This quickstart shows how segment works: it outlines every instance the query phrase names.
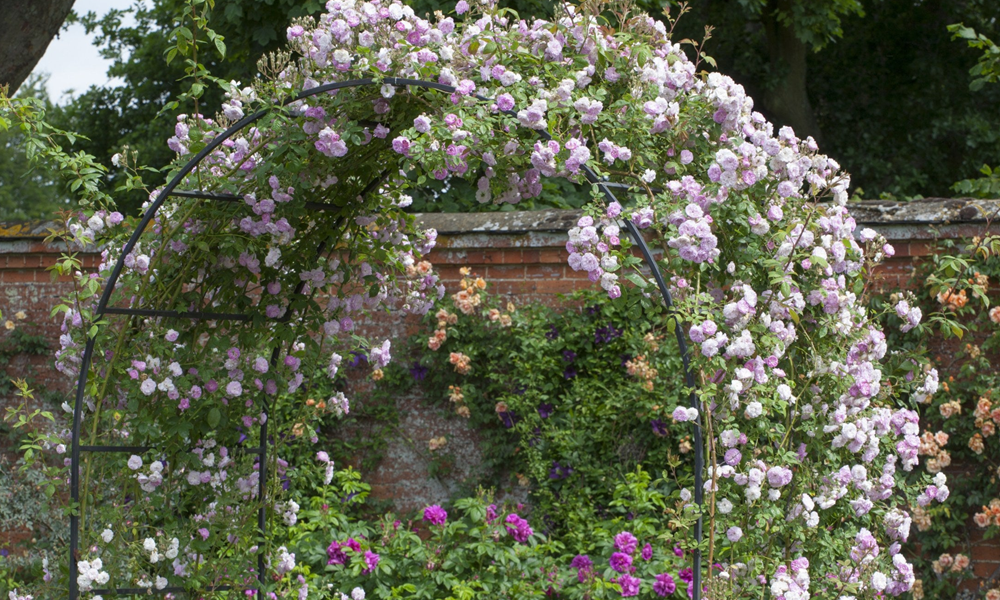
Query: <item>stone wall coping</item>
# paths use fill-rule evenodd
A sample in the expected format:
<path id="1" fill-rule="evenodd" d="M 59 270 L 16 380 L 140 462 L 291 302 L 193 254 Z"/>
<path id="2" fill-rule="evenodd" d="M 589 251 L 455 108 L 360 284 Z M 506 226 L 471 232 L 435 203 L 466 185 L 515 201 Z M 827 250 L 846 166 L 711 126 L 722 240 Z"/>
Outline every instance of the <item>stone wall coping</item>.
<path id="1" fill-rule="evenodd" d="M 870 227 L 882 231 L 889 239 L 931 239 L 935 237 L 962 237 L 969 234 L 968 226 L 992 223 L 1000 214 L 1000 200 L 983 200 L 967 198 L 926 198 L 904 202 L 883 200 L 866 200 L 848 203 L 848 208 L 860 227 Z M 534 211 L 511 211 L 476 213 L 427 213 L 415 215 L 420 226 L 436 229 L 441 236 L 471 236 L 477 240 L 499 235 L 513 235 L 526 234 L 537 239 L 527 245 L 550 243 L 548 233 L 562 233 L 574 226 L 583 211 L 550 209 Z M 0 253 L 23 252 L 21 245 L 10 242 L 31 240 L 40 241 L 59 228 L 59 223 L 52 221 L 37 220 L 17 223 L 0 223 Z"/>
<path id="2" fill-rule="evenodd" d="M 61 224 L 55 221 L 43 220 L 30 220 L 32 221 L 0 222 L 0 241 L 29 239 L 40 240 L 47 238 L 51 233 L 62 229 Z"/>
<path id="3" fill-rule="evenodd" d="M 859 226 L 868 226 L 876 228 L 880 226 L 933 225 L 953 225 L 982 224 L 1000 218 L 1000 200 L 983 200 L 967 198 L 928 198 L 904 202 L 880 200 L 866 200 L 848 203 L 848 207 Z M 475 233 L 497 233 L 514 234 L 536 232 L 563 232 L 574 226 L 582 211 L 578 210 L 553 210 L 476 213 L 431 213 L 416 215 L 423 227 L 434 227 L 441 236 Z"/>

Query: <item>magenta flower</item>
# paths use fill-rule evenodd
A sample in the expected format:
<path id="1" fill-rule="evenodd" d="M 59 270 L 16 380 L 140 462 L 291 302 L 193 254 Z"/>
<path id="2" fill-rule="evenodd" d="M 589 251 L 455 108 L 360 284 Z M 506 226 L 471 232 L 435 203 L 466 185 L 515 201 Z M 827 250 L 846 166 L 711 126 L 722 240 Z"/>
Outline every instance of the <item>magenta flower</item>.
<path id="1" fill-rule="evenodd" d="M 516 514 L 512 513 L 506 517 L 507 529 L 508 534 L 512 536 L 517 542 L 524 543 L 533 535 L 533 531 L 528 522 Z"/>
<path id="2" fill-rule="evenodd" d="M 654 593 L 661 597 L 665 597 L 673 594 L 676 589 L 676 585 L 671 575 L 666 573 L 662 573 L 655 576 L 656 581 L 653 586 Z"/>
<path id="3" fill-rule="evenodd" d="M 617 550 L 629 555 L 633 554 L 637 546 L 638 542 L 637 538 L 632 533 L 625 531 L 616 535 L 614 539 L 614 545 Z"/>
<path id="4" fill-rule="evenodd" d="M 580 583 L 586 582 L 593 574 L 593 561 L 586 555 L 577 555 L 571 562 L 571 567 L 579 569 L 577 576 Z"/>
<path id="5" fill-rule="evenodd" d="M 574 568 L 581 569 L 591 567 L 593 564 L 592 560 L 586 555 L 578 555 L 572 559 L 570 567 Z"/>
<path id="6" fill-rule="evenodd" d="M 615 552 L 610 556 L 609 563 L 611 568 L 620 573 L 624 573 L 632 566 L 632 557 L 628 554 L 620 552 Z"/>
<path id="7" fill-rule="evenodd" d="M 342 545 L 336 541 L 334 541 L 327 547 L 328 565 L 341 564 L 345 564 L 347 561 L 346 553 L 341 549 Z"/>
<path id="8" fill-rule="evenodd" d="M 378 564 L 380 560 L 380 555 L 369 550 L 365 552 L 364 558 L 366 567 L 363 571 L 365 573 L 370 573 L 374 571 Z"/>
<path id="9" fill-rule="evenodd" d="M 447 513 L 440 505 L 432 505 L 425 508 L 423 516 L 423 520 L 428 522 L 433 525 L 443 525 L 447 519 Z"/>
<path id="10" fill-rule="evenodd" d="M 640 580 L 636 577 L 623 574 L 618 579 L 618 583 L 621 588 L 621 597 L 632 597 L 637 596 L 639 592 Z"/>
<path id="11" fill-rule="evenodd" d="M 649 561 L 652 557 L 653 552 L 652 547 L 648 542 L 642 549 L 641 556 L 644 561 Z"/>

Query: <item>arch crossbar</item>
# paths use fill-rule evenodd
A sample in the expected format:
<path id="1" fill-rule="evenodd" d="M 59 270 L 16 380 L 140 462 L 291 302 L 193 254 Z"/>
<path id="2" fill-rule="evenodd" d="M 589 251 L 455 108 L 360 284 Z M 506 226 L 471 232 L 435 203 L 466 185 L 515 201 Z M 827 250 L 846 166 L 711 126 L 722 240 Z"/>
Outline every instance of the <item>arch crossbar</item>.
<path id="1" fill-rule="evenodd" d="M 271 113 L 273 109 L 267 108 L 246 116 L 212 139 L 175 174 L 146 210 L 136 228 L 125 245 L 106 282 L 93 317 L 95 322 L 105 315 L 143 316 L 164 318 L 249 321 L 254 317 L 249 314 L 162 310 L 146 308 L 120 308 L 108 306 L 124 266 L 125 259 L 132 251 L 159 209 L 169 196 L 228 202 L 242 201 L 242 196 L 201 190 L 177 190 L 177 186 L 209 155 L 226 140 Z M 85 345 L 76 389 L 72 428 L 70 491 L 75 510 L 70 519 L 69 599 L 78 600 L 80 592 L 76 577 L 79 545 L 80 459 L 81 452 L 114 453 L 140 453 L 153 449 L 145 446 L 96 446 L 79 444 L 83 401 L 95 344 L 91 337 Z M 622 219 L 623 223 L 638 248 L 656 284 L 668 313 L 668 319 L 673 319 L 691 406 L 699 410 L 695 382 L 690 363 L 690 352 L 666 282 L 643 235 L 629 219 Z M 380 80 L 365 78 L 324 84 L 304 91 L 285 101 L 277 108 L 284 109 L 289 105 L 322 93 L 351 88 L 385 84 L 434 90 L 450 94 L 457 93 L 456 87 L 435 82 L 407 78 L 387 77 Z M 265 502 L 267 442 L 267 420 L 260 424 L 260 447 L 245 450 L 249 454 L 259 454 L 258 513 L 258 529 L 262 538 L 266 535 L 267 513 Z M 702 506 L 704 455 L 701 424 L 696 421 L 693 428 L 695 463 L 695 503 Z M 581 168 L 588 182 L 597 187 L 609 202 L 618 201 L 612 189 L 629 190 L 633 186 L 602 180 L 588 165 Z M 169 586 L 159 590 L 142 588 L 111 588 L 89 590 L 95 594 L 112 593 L 134 595 L 183 593 L 185 588 Z M 701 554 L 697 546 L 693 552 L 693 600 L 699 600 L 701 593 Z M 257 577 L 260 584 L 255 593 L 262 600 L 265 562 L 263 544 L 258 552 Z M 338 210 L 332 205 L 306 201 L 305 206 L 313 211 Z M 362 197 L 375 189 L 388 173 L 384 171 L 361 192 Z M 695 541 L 700 545 L 703 535 L 703 521 L 700 515 L 695 526 Z M 281 346 L 275 346 L 270 357 L 271 367 L 277 364 Z M 232 586 L 223 585 L 204 589 L 200 593 L 232 590 Z M 290 309 L 275 321 L 286 322 L 293 316 Z M 553 138 L 544 129 L 537 134 L 546 141 Z M 477 94 L 476 99 L 485 102 L 493 100 Z M 516 110 L 506 110 L 504 114 L 516 117 Z M 296 296 L 304 291 L 301 283 L 295 290 Z M 325 250 L 323 244 L 317 250 L 317 257 Z M 269 411 L 265 402 L 265 414 Z"/>

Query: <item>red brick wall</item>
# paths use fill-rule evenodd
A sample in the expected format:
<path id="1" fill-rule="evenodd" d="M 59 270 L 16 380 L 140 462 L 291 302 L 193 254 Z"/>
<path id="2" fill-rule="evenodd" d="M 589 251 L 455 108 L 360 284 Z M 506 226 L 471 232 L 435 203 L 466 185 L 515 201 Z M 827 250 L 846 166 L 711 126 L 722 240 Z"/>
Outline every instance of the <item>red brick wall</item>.
<path id="1" fill-rule="evenodd" d="M 428 256 L 447 286 L 453 289 L 461 267 L 465 266 L 488 280 L 492 291 L 510 295 L 516 304 L 538 301 L 549 303 L 559 294 L 592 285 L 584 273 L 573 271 L 566 263 L 565 232 L 577 219 L 576 211 L 545 211 L 538 213 L 502 213 L 462 215 L 426 215 L 425 224 L 439 230 L 438 247 Z M 50 270 L 66 248 L 44 243 L 49 224 L 30 223 L 19 225 L 0 225 L 0 308 L 6 321 L 19 311 L 24 311 L 26 319 L 14 322 L 40 330 L 51 340 L 53 348 L 58 346 L 59 324 L 50 314 L 52 309 L 70 289 L 71 277 L 56 278 Z M 879 230 L 895 245 L 896 255 L 881 267 L 879 283 L 889 288 L 909 286 L 915 263 L 932 252 L 934 235 L 951 238 L 982 235 L 984 226 L 977 223 L 962 223 L 914 225 L 911 220 L 901 224 L 888 219 L 879 220 L 860 210 L 859 222 Z M 51 368 L 51 358 L 23 357 L 11 368 L 16 374 L 34 366 L 37 385 L 50 389 L 66 390 L 71 383 Z M 379 317 L 369 326 L 382 330 L 382 335 L 405 335 L 413 331 L 391 317 Z M 96 253 L 80 253 L 84 268 L 93 268 L 100 259 Z M 0 397 L 0 410 L 13 399 Z M 0 327 L 0 338 L 7 333 Z M 938 217 L 939 211 L 928 211 Z"/>
<path id="2" fill-rule="evenodd" d="M 423 222 L 439 230 L 438 246 L 428 258 L 452 291 L 463 265 L 490 281 L 492 291 L 510 295 L 516 304 L 553 301 L 556 295 L 591 285 L 584 274 L 572 271 L 566 263 L 566 231 L 578 217 L 575 211 L 546 211 L 542 213 L 506 213 L 486 215 L 427 215 Z M 461 419 L 443 419 L 416 395 L 397 399 L 397 406 L 409 426 L 406 439 L 392 440 L 380 467 L 364 476 L 372 484 L 374 497 L 393 500 L 401 510 L 444 498 L 453 490 L 454 482 L 431 479 L 427 473 L 427 441 L 442 434 L 449 438 L 449 450 L 462 460 L 456 467 L 456 479 L 460 479 L 479 458 L 476 436 Z M 859 222 L 882 232 L 894 246 L 897 254 L 880 268 L 877 283 L 892 289 L 912 284 L 915 262 L 933 253 L 933 238 L 962 238 L 985 234 L 984 211 L 969 213 L 968 204 L 947 206 L 956 201 L 942 201 L 933 205 L 928 203 L 915 213 L 912 205 L 886 207 L 886 203 L 869 203 L 854 211 Z M 0 226 L 0 308 L 6 320 L 22 309 L 27 316 L 24 322 L 35 323 L 52 341 L 53 348 L 58 346 L 58 324 L 49 316 L 52 308 L 69 289 L 68 277 L 54 280 L 48 271 L 63 250 L 45 244 L 38 223 L 15 228 Z M 997 540 L 981 541 L 979 530 L 970 524 L 970 534 L 975 541 L 973 554 L 976 576 L 989 576 L 1000 567 L 1000 545 Z M 37 370 L 37 385 L 66 390 L 71 384 L 51 368 L 51 358 L 34 358 L 13 364 L 12 371 L 22 372 L 31 364 Z M 400 339 L 414 331 L 415 322 L 382 315 L 364 325 L 371 334 Z M 96 254 L 83 254 L 84 266 L 92 267 L 96 262 Z M 0 398 L 0 413 L 14 398 Z M 0 532 L 0 548 L 5 542 Z M 0 338 L 7 333 L 0 327 Z"/>

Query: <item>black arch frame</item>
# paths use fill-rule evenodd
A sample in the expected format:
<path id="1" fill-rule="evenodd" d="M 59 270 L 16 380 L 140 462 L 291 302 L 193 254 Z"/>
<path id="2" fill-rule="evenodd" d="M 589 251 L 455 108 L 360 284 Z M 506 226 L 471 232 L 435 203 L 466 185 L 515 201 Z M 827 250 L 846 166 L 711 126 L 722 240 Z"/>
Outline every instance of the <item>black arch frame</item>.
<path id="1" fill-rule="evenodd" d="M 127 309 L 108 306 L 127 257 L 135 247 L 144 231 L 166 199 L 171 196 L 227 201 L 241 200 L 238 196 L 213 192 L 176 190 L 177 186 L 214 150 L 232 136 L 270 113 L 273 109 L 267 108 L 244 117 L 214 138 L 179 170 L 148 208 L 124 247 L 105 285 L 94 315 L 95 322 L 105 315 L 148 316 L 170 318 L 229 320 L 251 320 L 249 315 L 234 313 L 186 312 L 150 309 Z M 690 406 L 699 410 L 699 420 L 693 421 L 693 433 L 695 480 L 694 499 L 699 508 L 703 503 L 704 454 L 700 419 L 705 418 L 698 404 L 695 382 L 690 363 L 690 353 L 680 319 L 674 309 L 670 292 L 647 243 L 638 228 L 627 218 L 622 220 L 639 250 L 656 283 L 668 312 L 668 317 L 675 320 L 675 334 L 681 355 Z M 153 448 L 142 446 L 80 446 L 83 398 L 94 350 L 94 338 L 89 338 L 86 344 L 81 363 L 73 412 L 70 487 L 72 504 L 79 505 L 80 452 L 116 452 L 139 453 Z M 458 92 L 455 87 L 439 83 L 407 78 L 387 77 L 380 80 L 367 78 L 328 83 L 306 90 L 283 102 L 280 109 L 309 97 L 334 90 L 388 84 L 396 86 L 432 89 L 451 94 Z M 259 455 L 258 498 L 261 504 L 258 513 L 258 528 L 261 536 L 265 536 L 267 517 L 265 498 L 267 443 L 267 420 L 260 425 L 259 446 L 246 452 Z M 69 599 L 77 600 L 80 594 L 76 576 L 79 541 L 79 513 L 73 513 L 70 521 Z M 601 180 L 589 166 L 583 165 L 582 169 L 588 182 L 597 186 L 609 202 L 618 200 L 611 189 L 631 189 L 627 184 L 617 184 Z M 90 590 L 92 594 L 162 594 L 186 592 L 183 587 L 168 586 L 160 590 L 140 588 L 106 588 Z M 693 599 L 701 600 L 701 549 L 693 550 Z M 258 551 L 257 580 L 262 583 L 264 575 L 264 553 L 262 548 Z M 700 546 L 703 536 L 703 520 L 700 515 L 695 525 L 695 540 Z M 271 366 L 276 365 L 281 347 L 275 346 L 270 359 Z M 327 211 L 332 206 L 308 202 L 307 207 Z M 380 175 L 360 195 L 370 192 L 382 180 Z M 545 130 L 538 132 L 543 140 L 553 139 Z M 206 591 L 226 591 L 231 586 L 219 586 Z M 258 587 L 256 595 L 259 600 L 263 598 L 263 587 Z M 474 98 L 484 102 L 493 101 L 478 94 Z M 501 111 L 510 116 L 516 116 L 516 110 Z M 290 310 L 278 320 L 291 319 Z M 294 294 L 302 293 L 301 283 Z M 316 253 L 323 253 L 322 244 Z"/>

